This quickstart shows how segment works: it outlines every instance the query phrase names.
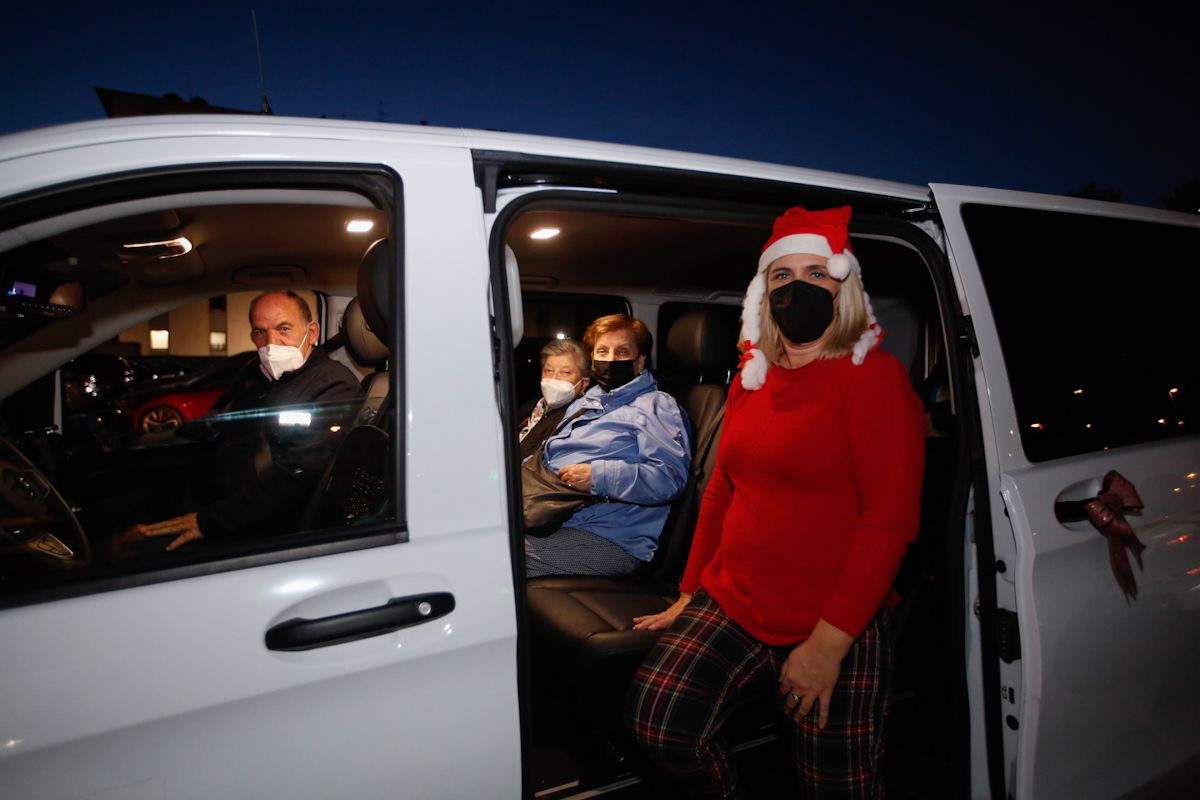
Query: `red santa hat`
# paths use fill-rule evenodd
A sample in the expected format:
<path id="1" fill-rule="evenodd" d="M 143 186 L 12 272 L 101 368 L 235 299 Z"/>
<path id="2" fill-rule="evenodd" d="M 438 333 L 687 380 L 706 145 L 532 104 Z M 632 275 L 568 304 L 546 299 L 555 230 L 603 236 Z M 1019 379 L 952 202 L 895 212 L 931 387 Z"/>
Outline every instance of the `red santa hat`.
<path id="1" fill-rule="evenodd" d="M 742 305 L 742 386 L 753 391 L 763 386 L 770 363 L 757 345 L 760 336 L 761 311 L 767 285 L 766 270 L 778 258 L 792 254 L 814 254 L 827 258 L 826 268 L 831 277 L 844 282 L 852 271 L 861 284 L 861 268 L 849 246 L 848 227 L 852 209 L 846 206 L 827 210 L 811 211 L 798 207 L 791 208 L 775 220 L 772 232 L 759 259 L 758 269 L 749 286 Z M 880 331 L 865 289 L 863 293 L 868 320 L 868 327 L 853 347 L 852 362 L 858 366 L 879 340 Z"/>

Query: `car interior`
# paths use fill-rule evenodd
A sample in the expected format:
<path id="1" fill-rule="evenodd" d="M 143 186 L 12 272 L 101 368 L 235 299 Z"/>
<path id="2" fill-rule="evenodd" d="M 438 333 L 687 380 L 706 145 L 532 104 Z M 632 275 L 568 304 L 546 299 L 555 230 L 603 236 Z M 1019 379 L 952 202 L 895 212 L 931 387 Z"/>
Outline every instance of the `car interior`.
<path id="1" fill-rule="evenodd" d="M 396 386 L 404 370 L 387 345 L 398 340 L 390 304 L 397 267 L 390 242 L 394 198 L 376 175 L 241 174 L 196 180 L 135 181 L 89 201 L 50 198 L 24 217 L 0 216 L 0 422 L 4 517 L 0 530 L 0 600 L 21 602 L 179 576 L 179 569 L 228 558 L 265 559 L 294 544 L 354 539 L 367 547 L 395 515 Z M 497 337 L 502 417 L 538 394 L 540 348 L 554 336 L 578 337 L 595 316 L 620 311 L 642 318 L 655 336 L 650 366 L 661 388 L 679 400 L 693 424 L 694 459 L 688 487 L 673 505 L 653 561 L 626 578 L 551 577 L 532 580 L 519 595 L 527 787 L 540 798 L 580 797 L 642 783 L 670 796 L 624 739 L 620 718 L 625 686 L 657 635 L 631 629 L 633 616 L 660 611 L 676 598 L 699 505 L 718 450 L 725 395 L 737 368 L 740 302 L 773 218 L 791 203 L 824 207 L 850 201 L 865 209 L 852 225 L 852 241 L 888 351 L 901 360 L 930 413 L 922 529 L 897 582 L 896 688 L 889 723 L 889 791 L 896 797 L 941 797 L 964 762 L 960 687 L 953 681 L 964 652 L 954 633 L 961 597 L 961 527 L 947 501 L 962 470 L 961 423 L 940 414 L 938 376 L 956 346 L 944 333 L 954 299 L 932 265 L 932 242 L 895 207 L 879 199 L 788 187 L 732 193 L 727 185 L 643 188 L 632 198 L 615 191 L 572 191 L 569 179 L 549 179 L 548 191 L 527 191 L 547 178 L 513 175 L 501 181 L 492 244 Z M 271 289 L 303 289 L 316 297 L 324 347 L 361 375 L 366 399 L 351 408 L 308 409 L 308 424 L 337 428 L 341 442 L 292 538 L 216 546 L 176 557 L 120 560 L 107 545 L 129 521 L 170 512 L 156 502 L 190 479 L 196 452 L 224 421 L 206 417 L 165 430 L 112 432 L 96 409 L 69 437 L 55 426 L 55 409 L 63 410 L 61 368 L 81 356 L 115 347 L 128 330 L 147 332 L 155 319 L 216 297 Z M 773 705 L 747 707 L 732 731 L 739 757 L 754 765 L 778 748 Z M 520 515 L 511 521 L 515 578 L 523 584 Z M 502 247 L 514 254 L 518 286 L 508 285 Z M 506 419 L 511 457 L 516 470 L 516 419 Z M 284 425 L 279 415 L 265 415 L 251 424 Z M 232 304 L 229 311 L 229 358 L 235 337 Z M 137 356 L 154 355 L 144 335 Z M 351 220 L 370 232 L 348 231 Z"/>
<path id="2" fill-rule="evenodd" d="M 632 207 L 615 199 L 594 201 L 585 209 L 570 201 L 542 200 L 533 195 L 508 210 L 504 241 L 516 256 L 523 292 L 523 335 L 515 350 L 515 389 L 520 401 L 538 392 L 538 351 L 553 336 L 579 337 L 598 309 L 590 308 L 571 323 L 552 298 L 614 298 L 614 304 L 601 312 L 625 311 L 643 319 L 654 334 L 653 370 L 660 387 L 678 399 L 691 420 L 694 448 L 692 473 L 683 495 L 674 502 L 652 561 L 631 577 L 552 576 L 527 581 L 526 612 L 532 688 L 534 789 L 545 797 L 570 796 L 619 786 L 633 774 L 653 784 L 652 796 L 673 796 L 628 744 L 620 722 L 626 687 L 658 634 L 632 630 L 633 617 L 660 612 L 676 599 L 704 489 L 715 462 L 726 393 L 737 368 L 740 304 L 773 218 L 784 206 L 765 206 L 756 214 L 742 207 L 733 214 L 716 203 L 687 209 Z M 947 590 L 939 549 L 948 533 L 945 500 L 954 454 L 953 427 L 942 413 L 938 361 L 944 348 L 938 301 L 928 266 L 899 224 L 851 236 L 874 311 L 885 332 L 882 348 L 901 360 L 930 413 L 923 527 L 897 582 L 897 685 L 889 725 L 889 792 L 894 796 L 943 796 L 952 743 L 944 738 L 945 698 L 942 625 Z M 730 734 L 747 771 L 767 793 L 790 780 L 769 756 L 780 748 L 773 702 L 764 701 L 740 712 Z"/>

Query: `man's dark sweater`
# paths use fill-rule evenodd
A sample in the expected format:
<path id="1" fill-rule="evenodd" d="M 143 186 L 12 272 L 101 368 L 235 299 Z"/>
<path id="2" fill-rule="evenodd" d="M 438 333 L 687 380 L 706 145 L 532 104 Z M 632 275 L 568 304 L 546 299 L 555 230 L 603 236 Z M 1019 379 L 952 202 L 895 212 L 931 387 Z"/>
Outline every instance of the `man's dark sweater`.
<path id="1" fill-rule="evenodd" d="M 219 497 L 198 509 L 198 523 L 203 536 L 215 540 L 292 532 L 348 426 L 334 433 L 328 423 L 285 425 L 276 414 L 264 415 L 263 410 L 296 407 L 298 411 L 317 412 L 316 405 L 347 404 L 348 419 L 352 419 L 364 394 L 354 373 L 316 347 L 302 367 L 271 382 L 264 376 L 256 360 L 240 373 L 228 391 L 214 404 L 211 415 L 245 411 L 246 419 L 222 425 L 209 470 L 209 497 Z M 270 463 L 256 468 L 255 461 L 264 441 L 270 452 Z"/>

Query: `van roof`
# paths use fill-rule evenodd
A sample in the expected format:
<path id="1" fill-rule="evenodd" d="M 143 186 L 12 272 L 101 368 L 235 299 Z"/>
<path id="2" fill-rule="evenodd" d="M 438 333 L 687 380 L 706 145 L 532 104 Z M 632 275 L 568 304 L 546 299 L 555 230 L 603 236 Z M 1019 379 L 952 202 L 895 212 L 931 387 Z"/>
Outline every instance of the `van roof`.
<path id="1" fill-rule="evenodd" d="M 527 155 L 615 163 L 781 181 L 891 197 L 922 203 L 929 198 L 929 187 L 776 164 L 663 149 L 514 133 L 359 121 L 248 115 L 168 115 L 147 117 L 132 117 L 75 123 L 0 136 L 0 162 L 31 155 L 107 143 L 187 136 L 280 136 L 356 140 L 390 140 L 401 143 L 470 148 L 474 150 L 523 153 Z"/>

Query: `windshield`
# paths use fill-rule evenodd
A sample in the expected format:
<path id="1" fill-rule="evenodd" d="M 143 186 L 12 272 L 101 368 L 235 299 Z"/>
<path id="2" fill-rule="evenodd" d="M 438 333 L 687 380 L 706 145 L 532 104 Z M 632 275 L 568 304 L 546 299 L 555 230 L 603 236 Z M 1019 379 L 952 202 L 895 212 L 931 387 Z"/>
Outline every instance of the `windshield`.
<path id="1" fill-rule="evenodd" d="M 127 277 L 110 268 L 105 258 L 72 253 L 51 242 L 36 242 L 0 254 L 0 350 L 57 320 L 70 318 L 88 302 L 108 293 L 126 281 Z"/>

